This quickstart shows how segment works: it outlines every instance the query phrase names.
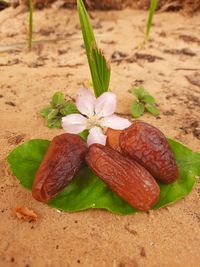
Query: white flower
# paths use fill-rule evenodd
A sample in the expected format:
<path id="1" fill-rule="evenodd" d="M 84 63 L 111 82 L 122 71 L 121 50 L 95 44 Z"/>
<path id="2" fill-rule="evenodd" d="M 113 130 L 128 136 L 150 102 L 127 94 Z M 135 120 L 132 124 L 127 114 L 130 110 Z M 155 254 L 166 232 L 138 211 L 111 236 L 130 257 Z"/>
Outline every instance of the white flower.
<path id="1" fill-rule="evenodd" d="M 132 124 L 128 120 L 115 115 L 114 114 L 116 107 L 116 96 L 114 93 L 106 92 L 96 99 L 94 95 L 90 91 L 86 89 L 81 89 L 77 96 L 76 103 L 77 108 L 81 114 L 71 114 L 66 116 L 62 118 L 62 126 L 65 132 L 77 134 L 85 130 L 89 130 L 89 134 L 87 140 L 89 146 L 94 143 L 99 143 L 105 145 L 107 136 L 103 134 L 103 129 L 107 127 L 118 130 L 121 130 L 130 126 Z"/>

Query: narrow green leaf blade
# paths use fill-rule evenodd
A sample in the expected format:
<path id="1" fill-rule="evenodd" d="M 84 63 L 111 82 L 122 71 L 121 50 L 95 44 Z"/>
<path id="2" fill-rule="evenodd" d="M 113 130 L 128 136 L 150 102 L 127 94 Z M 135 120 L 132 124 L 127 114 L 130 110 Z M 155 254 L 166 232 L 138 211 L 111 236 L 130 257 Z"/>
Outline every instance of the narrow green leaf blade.
<path id="1" fill-rule="evenodd" d="M 82 0 L 77 0 L 77 4 L 79 16 L 85 47 L 90 70 L 93 83 L 94 92 L 97 97 L 103 93 L 103 92 L 108 91 L 110 79 L 110 68 L 105 59 L 105 58 L 102 53 L 98 48 L 96 42 L 91 24 L 89 18 L 89 17 Z"/>
<path id="2" fill-rule="evenodd" d="M 95 95 L 98 96 L 99 96 L 104 92 L 108 91 L 110 79 L 110 75 L 111 71 L 110 67 L 106 61 L 106 60 L 101 50 L 100 50 L 96 47 L 97 48 L 92 48 L 91 53 L 91 63 L 93 72 L 92 72 L 94 88 L 95 89 L 97 88 Z M 95 80 L 95 85 L 94 83 Z"/>
<path id="3" fill-rule="evenodd" d="M 93 31 L 92 27 L 90 23 L 89 17 L 82 0 L 78 0 L 77 3 L 78 10 L 79 16 L 82 32 L 83 37 L 86 51 L 88 58 L 90 57 L 91 50 L 92 46 L 95 47 L 97 47 L 96 42 Z"/>
<path id="4" fill-rule="evenodd" d="M 31 0 L 29 0 L 29 31 L 28 42 L 28 46 L 30 50 L 32 47 L 33 31 L 33 1 Z"/>
<path id="5" fill-rule="evenodd" d="M 138 118 L 139 117 L 144 113 L 145 109 L 144 104 L 139 102 L 137 100 L 133 102 L 131 106 L 131 113 L 134 118 Z"/>
<path id="6" fill-rule="evenodd" d="M 148 18 L 146 26 L 145 37 L 145 41 L 147 41 L 149 36 L 152 25 L 154 15 L 157 5 L 157 0 L 151 0 L 150 7 L 149 11 Z"/>

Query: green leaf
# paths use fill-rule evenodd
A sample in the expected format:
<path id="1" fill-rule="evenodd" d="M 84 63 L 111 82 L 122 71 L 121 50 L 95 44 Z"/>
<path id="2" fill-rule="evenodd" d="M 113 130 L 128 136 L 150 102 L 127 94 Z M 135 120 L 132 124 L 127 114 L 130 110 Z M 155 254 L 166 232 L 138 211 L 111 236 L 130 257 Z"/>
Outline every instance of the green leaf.
<path id="1" fill-rule="evenodd" d="M 149 96 L 149 95 L 148 91 L 144 89 L 145 88 L 141 86 L 139 87 L 135 87 L 131 89 L 130 88 L 131 93 L 135 95 L 139 100 L 143 100 L 145 96 Z"/>
<path id="2" fill-rule="evenodd" d="M 47 150 L 48 146 L 51 142 L 47 140 L 35 139 L 27 142 L 19 146 L 13 150 L 10 154 L 7 159 L 11 167 L 13 173 L 20 181 L 23 186 L 30 189 L 32 188 L 32 185 L 35 174 Z"/>
<path id="3" fill-rule="evenodd" d="M 48 107 L 45 107 L 40 111 L 40 115 L 45 118 L 47 118 L 49 113 L 52 111 L 52 107 L 50 106 L 46 106 Z"/>
<path id="4" fill-rule="evenodd" d="M 145 107 L 149 113 L 150 113 L 155 116 L 158 116 L 160 113 L 157 107 L 153 104 L 146 104 Z"/>
<path id="5" fill-rule="evenodd" d="M 56 108 L 57 107 L 63 104 L 64 104 L 65 100 L 64 98 L 64 94 L 61 92 L 57 92 L 53 95 L 51 103 L 52 107 Z"/>
<path id="6" fill-rule="evenodd" d="M 135 213 L 137 211 L 119 197 L 108 188 L 105 183 L 96 176 L 85 166 L 66 188 L 55 198 L 49 203 L 49 205 L 58 209 L 71 212 L 78 211 L 90 208 L 95 208 L 106 209 L 114 213 L 123 215 Z M 200 153 L 196 153 L 185 146 L 173 140 L 169 139 L 169 142 L 179 167 L 179 171 L 180 175 L 178 180 L 174 183 L 169 185 L 159 183 L 161 191 L 159 200 L 154 208 L 160 208 L 176 201 L 188 195 L 194 187 L 197 175 L 200 175 Z M 31 140 L 15 148 L 10 154 L 7 159 L 13 173 L 18 179 L 22 185 L 31 190 L 35 174 L 48 148 L 50 142 L 46 140 Z"/>
<path id="7" fill-rule="evenodd" d="M 160 113 L 157 107 L 156 106 L 156 102 L 154 97 L 149 94 L 147 90 L 143 89 L 145 88 L 141 86 L 140 87 L 136 87 L 131 89 L 130 92 L 134 94 L 138 99 L 139 101 L 136 100 L 131 106 L 131 112 L 133 116 L 133 117 L 137 118 L 141 116 L 144 112 L 144 111 L 146 107 L 146 110 L 155 116 L 158 116 Z"/>
<path id="8" fill-rule="evenodd" d="M 67 101 L 67 102 L 62 105 L 64 106 L 60 109 L 60 113 L 64 116 L 71 114 L 78 113 L 79 113 L 79 112 L 74 102 L 72 101 Z"/>
<path id="9" fill-rule="evenodd" d="M 150 104 L 155 104 L 155 102 L 156 102 L 154 97 L 150 95 L 144 95 L 143 99 L 141 100 L 145 103 Z"/>
<path id="10" fill-rule="evenodd" d="M 60 117 L 56 117 L 48 120 L 47 123 L 48 128 L 56 128 L 60 129 L 61 127 L 61 121 L 62 117 L 58 116 Z"/>
<path id="11" fill-rule="evenodd" d="M 149 35 L 152 25 L 154 15 L 157 5 L 157 0 L 151 0 L 150 2 L 150 6 L 148 18 L 146 26 L 145 38 L 144 42 L 146 42 L 148 39 Z"/>
<path id="12" fill-rule="evenodd" d="M 192 150 L 181 144 L 171 139 L 167 139 L 170 145 L 176 159 L 179 169 L 179 178 L 175 183 L 167 185 L 161 184 L 162 183 L 159 184 L 161 192 L 159 200 L 155 206 L 154 209 L 159 208 L 163 206 L 165 206 L 170 203 L 173 203 L 189 194 L 192 190 L 195 184 L 196 180 L 197 177 L 200 176 L 200 153 L 193 152 Z"/>
<path id="13" fill-rule="evenodd" d="M 93 83 L 93 87 L 96 97 L 100 96 L 102 93 L 108 91 L 110 79 L 110 75 L 111 69 L 102 53 L 98 48 L 96 42 L 91 24 L 89 18 L 89 17 L 82 0 L 77 0 L 77 4 L 80 22 L 83 37 L 87 56 L 88 61 L 90 69 L 92 79 Z"/>
<path id="14" fill-rule="evenodd" d="M 52 109 L 48 115 L 47 118 L 49 121 L 56 118 L 58 114 L 58 110 L 56 109 Z"/>
<path id="15" fill-rule="evenodd" d="M 133 102 L 131 106 L 131 112 L 133 117 L 137 118 L 141 116 L 144 112 L 145 108 L 143 103 L 141 103 L 136 100 L 136 101 Z"/>
<path id="16" fill-rule="evenodd" d="M 29 0 L 29 27 L 28 42 L 28 46 L 30 50 L 32 47 L 32 41 L 33 37 L 32 39 L 33 31 L 33 1 L 31 0 Z"/>
<path id="17" fill-rule="evenodd" d="M 111 70 L 110 67 L 106 61 L 106 60 L 101 50 L 98 50 L 98 48 L 94 47 L 91 52 L 91 60 L 92 72 L 93 82 L 95 94 L 97 97 L 101 95 L 104 92 L 108 91 L 109 87 L 110 78 L 110 74 Z"/>
<path id="18" fill-rule="evenodd" d="M 61 123 L 62 117 L 63 117 L 70 114 L 79 113 L 79 112 L 74 102 L 70 100 L 65 102 L 64 95 L 62 92 L 56 92 L 53 96 L 51 101 L 50 103 L 51 105 L 46 107 L 41 110 L 40 115 L 45 118 L 47 118 L 47 127 L 52 128 L 61 128 Z"/>

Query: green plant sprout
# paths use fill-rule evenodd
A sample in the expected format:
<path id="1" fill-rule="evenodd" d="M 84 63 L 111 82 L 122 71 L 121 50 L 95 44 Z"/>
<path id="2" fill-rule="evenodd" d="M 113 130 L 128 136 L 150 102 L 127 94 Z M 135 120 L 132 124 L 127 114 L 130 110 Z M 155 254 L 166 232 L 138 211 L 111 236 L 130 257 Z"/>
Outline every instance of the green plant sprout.
<path id="1" fill-rule="evenodd" d="M 90 69 L 92 80 L 93 87 L 94 91 L 96 97 L 100 96 L 102 93 L 108 91 L 109 86 L 111 69 L 106 60 L 102 52 L 97 46 L 97 45 L 91 24 L 89 18 L 89 17 L 82 0 L 77 0 L 77 4 L 80 22 L 82 33 L 86 51 L 88 62 Z"/>
<path id="2" fill-rule="evenodd" d="M 47 119 L 47 127 L 52 128 L 61 128 L 61 121 L 62 117 L 67 115 L 75 113 L 79 113 L 74 102 L 70 100 L 68 101 L 65 100 L 64 95 L 62 92 L 56 92 L 53 96 L 49 106 L 44 107 L 40 112 L 40 115 L 45 118 Z"/>
<path id="3" fill-rule="evenodd" d="M 135 87 L 131 89 L 130 88 L 130 92 L 136 96 L 137 100 L 134 101 L 131 106 L 131 113 L 134 118 L 138 118 L 138 117 L 142 116 L 145 111 L 145 110 L 155 116 L 158 116 L 160 113 L 157 107 L 156 106 L 156 102 L 155 98 L 150 95 L 147 90 L 143 89 L 145 88 L 141 86 L 142 87 Z"/>
<path id="4" fill-rule="evenodd" d="M 28 46 L 30 50 L 32 47 L 32 42 L 33 26 L 33 4 L 32 0 L 29 0 L 29 31 L 28 42 Z"/>
<path id="5" fill-rule="evenodd" d="M 77 3 L 78 10 L 82 32 L 84 42 L 92 79 L 92 86 L 96 97 L 100 96 L 104 92 L 108 91 L 110 79 L 110 74 L 111 70 L 101 50 L 98 49 L 92 28 L 91 23 L 90 25 L 89 17 L 86 10 L 82 0 L 78 0 Z M 61 119 L 65 116 L 74 113 L 79 113 L 73 101 L 65 101 L 63 92 L 58 92 L 53 95 L 51 103 L 46 107 L 41 110 L 40 115 L 47 119 L 47 127 L 52 128 L 61 128 Z"/>
<path id="6" fill-rule="evenodd" d="M 157 5 L 157 0 L 150 0 L 150 6 L 149 11 L 148 18 L 146 26 L 145 34 L 144 38 L 144 42 L 145 44 L 148 40 L 150 32 L 152 25 L 154 15 Z"/>

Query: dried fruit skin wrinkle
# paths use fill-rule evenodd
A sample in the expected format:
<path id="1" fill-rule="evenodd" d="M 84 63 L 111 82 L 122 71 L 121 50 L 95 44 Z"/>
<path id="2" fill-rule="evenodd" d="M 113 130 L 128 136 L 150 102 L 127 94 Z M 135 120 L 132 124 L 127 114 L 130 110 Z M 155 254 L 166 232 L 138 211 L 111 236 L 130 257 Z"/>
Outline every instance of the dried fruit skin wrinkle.
<path id="1" fill-rule="evenodd" d="M 99 176 L 110 188 L 133 207 L 140 210 L 145 211 L 149 210 L 157 201 L 160 193 L 160 189 L 158 185 L 155 180 L 148 171 L 135 161 L 124 156 L 118 152 L 108 147 L 98 144 L 94 144 L 90 147 L 86 156 L 86 160 L 88 164 L 95 174 Z"/>
<path id="2" fill-rule="evenodd" d="M 153 126 L 149 124 L 139 121 L 135 121 L 131 126 L 121 132 L 120 137 L 120 146 L 123 153 L 128 156 L 134 159 L 144 166 L 155 178 L 167 184 L 174 182 L 178 177 L 178 168 L 172 152 L 166 138 L 162 132 Z"/>
<path id="3" fill-rule="evenodd" d="M 50 144 L 42 162 L 36 174 L 33 186 L 32 194 L 35 199 L 42 202 L 47 202 L 51 199 L 67 185 L 73 178 L 79 170 L 84 161 L 84 159 L 88 149 L 86 144 L 78 135 L 65 133 L 61 135 L 54 137 Z"/>

